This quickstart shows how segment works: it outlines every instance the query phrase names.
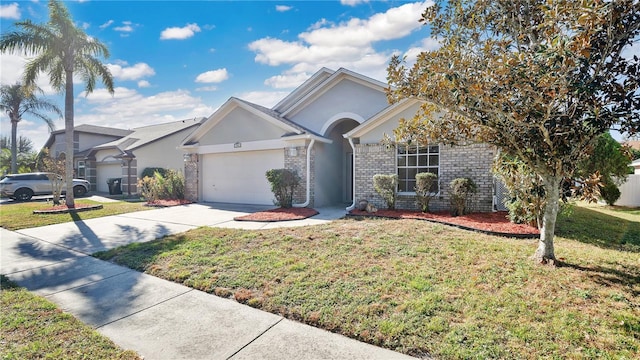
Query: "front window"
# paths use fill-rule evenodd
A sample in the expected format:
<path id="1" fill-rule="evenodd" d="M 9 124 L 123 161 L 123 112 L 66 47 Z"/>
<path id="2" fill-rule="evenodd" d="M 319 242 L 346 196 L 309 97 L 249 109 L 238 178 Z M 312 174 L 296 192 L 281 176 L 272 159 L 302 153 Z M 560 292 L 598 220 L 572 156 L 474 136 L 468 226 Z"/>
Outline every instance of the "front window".
<path id="1" fill-rule="evenodd" d="M 417 146 L 398 146 L 397 151 L 397 157 L 398 191 L 400 193 L 408 193 L 415 192 L 416 181 L 415 177 L 417 173 L 430 172 L 439 176 L 439 145 Z M 437 183 L 432 190 L 435 194 L 439 191 Z"/>
<path id="2" fill-rule="evenodd" d="M 83 179 L 85 178 L 85 161 L 78 161 L 77 166 L 77 170 L 78 178 Z"/>

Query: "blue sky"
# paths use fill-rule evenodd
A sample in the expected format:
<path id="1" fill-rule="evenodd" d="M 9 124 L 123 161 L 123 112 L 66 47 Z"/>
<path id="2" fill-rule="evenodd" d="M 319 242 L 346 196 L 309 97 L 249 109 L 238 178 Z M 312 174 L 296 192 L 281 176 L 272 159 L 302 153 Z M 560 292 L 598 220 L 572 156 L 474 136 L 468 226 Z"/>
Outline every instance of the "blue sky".
<path id="1" fill-rule="evenodd" d="M 127 128 L 210 115 L 232 95 L 270 107 L 323 66 L 336 70 L 342 66 L 384 82 L 388 62 L 393 54 L 413 55 L 437 45 L 429 37 L 428 29 L 418 22 L 421 12 L 428 6 L 429 2 L 350 0 L 332 1 L 113 1 L 92 0 L 65 2 L 76 24 L 108 46 L 111 56 L 105 60 L 114 76 L 116 91 L 113 97 L 101 87 L 86 97 L 80 85 L 76 87 L 75 123 Z M 3 1 L 0 5 L 1 32 L 11 30 L 13 22 L 30 19 L 38 24 L 48 20 L 47 1 Z M 0 83 L 11 84 L 20 79 L 25 59 L 17 54 L 2 54 L 0 61 Z M 36 148 L 42 147 L 48 136 L 47 127 L 41 122 L 25 117 L 18 127 L 18 133 L 31 139 Z M 52 92 L 44 75 L 37 81 L 51 98 L 63 108 L 63 96 Z M 3 136 L 9 136 L 10 124 L 6 115 L 1 114 L 0 123 Z M 64 129 L 64 121 L 57 119 L 57 129 Z"/>

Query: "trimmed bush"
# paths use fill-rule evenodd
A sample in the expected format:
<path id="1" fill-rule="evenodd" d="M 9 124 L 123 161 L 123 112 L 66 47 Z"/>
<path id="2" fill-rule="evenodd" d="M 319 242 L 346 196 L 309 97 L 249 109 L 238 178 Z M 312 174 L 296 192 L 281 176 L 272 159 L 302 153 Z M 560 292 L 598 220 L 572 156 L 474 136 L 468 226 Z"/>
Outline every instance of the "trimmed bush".
<path id="1" fill-rule="evenodd" d="M 422 212 L 429 212 L 429 203 L 432 198 L 436 196 L 437 191 L 433 191 L 433 187 L 437 184 L 438 177 L 435 173 L 425 172 L 416 174 L 416 185 L 415 190 L 417 198 L 416 201 Z"/>
<path id="2" fill-rule="evenodd" d="M 614 183 L 610 182 L 605 182 L 604 185 L 600 187 L 600 193 L 603 200 L 610 206 L 614 205 L 616 201 L 620 198 L 621 194 L 619 189 Z"/>
<path id="3" fill-rule="evenodd" d="M 373 183 L 375 191 L 380 195 L 387 204 L 387 208 L 391 210 L 395 209 L 395 205 L 397 194 L 398 176 L 395 174 L 390 175 L 382 174 L 376 174 L 373 178 Z"/>
<path id="4" fill-rule="evenodd" d="M 456 178 L 450 182 L 449 187 L 451 207 L 451 212 L 452 216 L 459 216 L 468 213 L 469 208 L 467 205 L 471 198 L 471 196 L 477 192 L 477 185 L 469 178 Z"/>
<path id="5" fill-rule="evenodd" d="M 271 169 L 266 172 L 266 177 L 271 186 L 271 190 L 275 196 L 274 205 L 284 208 L 291 208 L 293 205 L 293 197 L 295 189 L 298 187 L 301 179 L 295 171 L 287 169 Z"/>

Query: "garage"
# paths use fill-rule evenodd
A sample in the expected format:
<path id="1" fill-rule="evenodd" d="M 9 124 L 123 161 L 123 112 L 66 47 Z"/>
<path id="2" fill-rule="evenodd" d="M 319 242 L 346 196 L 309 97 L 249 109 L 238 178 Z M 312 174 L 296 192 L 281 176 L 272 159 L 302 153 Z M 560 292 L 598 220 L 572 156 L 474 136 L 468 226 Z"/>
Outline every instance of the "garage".
<path id="1" fill-rule="evenodd" d="M 122 178 L 122 167 L 120 161 L 115 162 L 111 162 L 99 163 L 96 164 L 97 169 L 96 170 L 96 188 L 98 192 L 103 192 L 108 193 L 109 191 L 107 180 L 111 178 Z"/>
<path id="2" fill-rule="evenodd" d="M 217 202 L 247 204 L 273 205 L 273 195 L 265 175 L 267 170 L 284 167 L 284 153 L 283 149 L 271 150 L 228 153 L 208 154 L 202 155 L 202 200 L 206 202 Z"/>

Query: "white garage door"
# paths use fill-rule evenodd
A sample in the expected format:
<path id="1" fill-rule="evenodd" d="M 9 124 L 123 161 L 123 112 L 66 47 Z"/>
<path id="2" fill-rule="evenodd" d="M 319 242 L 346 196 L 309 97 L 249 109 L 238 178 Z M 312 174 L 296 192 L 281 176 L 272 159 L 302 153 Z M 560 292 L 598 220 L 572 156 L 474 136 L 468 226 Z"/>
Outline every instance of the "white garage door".
<path id="1" fill-rule="evenodd" d="M 215 154 L 207 154 L 203 156 L 202 171 L 203 179 L 202 183 L 203 201 L 208 202 L 220 202 L 246 204 L 256 204 L 273 205 L 273 195 L 265 175 L 267 169 L 284 168 L 284 150 L 251 151 L 246 152 Z"/>
<path id="2" fill-rule="evenodd" d="M 103 192 L 108 193 L 109 189 L 108 187 L 107 180 L 111 178 L 122 178 L 122 168 L 120 162 L 115 163 L 103 163 L 105 164 L 98 163 L 96 166 L 97 192 Z"/>

